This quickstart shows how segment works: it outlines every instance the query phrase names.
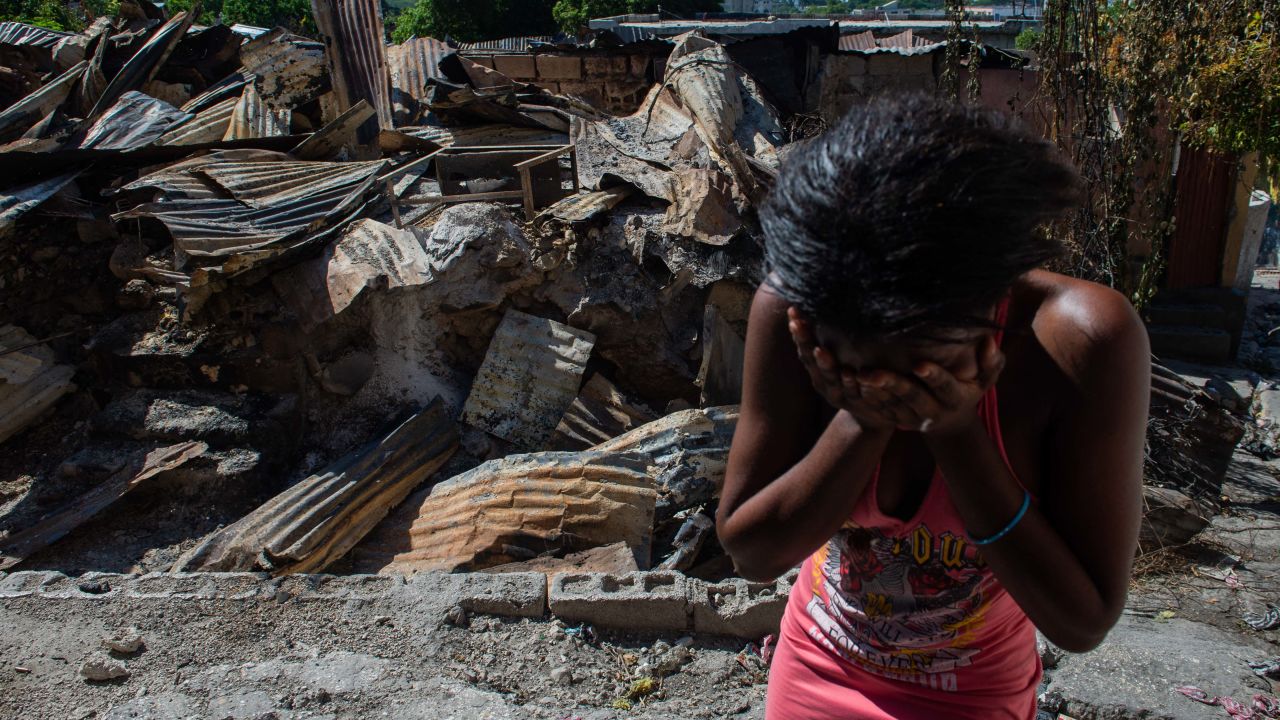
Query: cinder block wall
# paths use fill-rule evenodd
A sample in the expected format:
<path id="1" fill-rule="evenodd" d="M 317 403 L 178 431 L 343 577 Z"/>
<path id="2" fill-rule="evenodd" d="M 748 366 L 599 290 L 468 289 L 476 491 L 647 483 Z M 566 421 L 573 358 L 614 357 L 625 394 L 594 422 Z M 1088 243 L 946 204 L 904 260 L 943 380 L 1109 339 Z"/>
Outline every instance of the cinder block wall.
<path id="1" fill-rule="evenodd" d="M 515 80 L 537 85 L 555 93 L 577 96 L 597 107 L 617 115 L 631 114 L 637 110 L 651 87 L 654 74 L 650 67 L 654 60 L 651 56 L 640 54 L 475 54 L 465 56 L 470 60 L 500 72 Z"/>

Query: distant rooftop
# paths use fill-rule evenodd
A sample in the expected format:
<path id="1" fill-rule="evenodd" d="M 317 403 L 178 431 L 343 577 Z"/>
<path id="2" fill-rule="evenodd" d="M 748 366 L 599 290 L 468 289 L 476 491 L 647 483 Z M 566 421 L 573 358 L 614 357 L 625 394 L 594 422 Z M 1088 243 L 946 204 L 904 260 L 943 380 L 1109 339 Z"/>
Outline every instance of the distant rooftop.
<path id="1" fill-rule="evenodd" d="M 589 20 L 589 28 L 593 30 L 608 30 L 627 35 L 641 34 L 654 37 L 669 37 L 695 30 L 703 30 L 720 35 L 765 35 L 784 34 L 805 28 L 828 28 L 838 24 L 834 20 L 823 17 L 775 17 L 745 18 L 663 19 L 655 14 L 642 15 L 632 14 Z"/>

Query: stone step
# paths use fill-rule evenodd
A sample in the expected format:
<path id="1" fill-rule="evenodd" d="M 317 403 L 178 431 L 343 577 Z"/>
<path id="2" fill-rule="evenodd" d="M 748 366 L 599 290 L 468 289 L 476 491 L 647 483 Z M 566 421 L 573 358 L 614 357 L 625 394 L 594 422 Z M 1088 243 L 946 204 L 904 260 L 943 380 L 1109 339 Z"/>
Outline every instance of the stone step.
<path id="1" fill-rule="evenodd" d="M 1227 329 L 1228 318 L 1223 308 L 1218 305 L 1203 303 L 1162 303 L 1156 302 L 1147 307 L 1144 312 L 1150 324 L 1157 325 Z"/>
<path id="2" fill-rule="evenodd" d="M 1203 327 L 1192 327 L 1152 324 L 1147 327 L 1152 351 L 1158 357 L 1165 357 L 1204 362 L 1229 362 L 1232 358 L 1232 337 L 1228 332 L 1219 328 Z"/>

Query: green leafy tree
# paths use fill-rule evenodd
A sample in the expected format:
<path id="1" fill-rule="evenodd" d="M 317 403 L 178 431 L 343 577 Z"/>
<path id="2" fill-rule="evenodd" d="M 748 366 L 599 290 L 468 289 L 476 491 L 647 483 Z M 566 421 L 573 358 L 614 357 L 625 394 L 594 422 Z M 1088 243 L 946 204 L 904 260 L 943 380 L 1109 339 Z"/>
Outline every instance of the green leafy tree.
<path id="1" fill-rule="evenodd" d="M 720 0 L 665 0 L 661 2 L 648 0 L 559 0 L 555 3 L 553 14 L 557 25 L 566 33 L 576 33 L 586 26 L 591 19 L 631 13 L 655 13 L 660 5 L 664 14 L 682 17 L 688 17 L 700 12 L 719 12 L 723 6 Z"/>
<path id="2" fill-rule="evenodd" d="M 508 37 L 551 34 L 556 29 L 551 14 L 554 0 L 419 0 L 416 4 L 407 8 L 396 17 L 392 37 L 395 42 L 401 42 L 415 36 L 421 37 L 450 38 L 465 42 Z"/>
<path id="3" fill-rule="evenodd" d="M 0 21 L 16 21 L 53 30 L 78 30 L 84 27 L 83 21 L 68 8 L 67 4 L 56 0 L 0 0 Z"/>
<path id="4" fill-rule="evenodd" d="M 221 4 L 221 19 L 228 24 L 237 23 L 261 27 L 270 27 L 281 26 L 300 33 L 314 33 L 315 27 L 310 0 L 224 0 Z"/>
<path id="5" fill-rule="evenodd" d="M 1015 37 L 1015 46 L 1021 50 L 1035 50 L 1043 35 L 1042 31 L 1034 28 L 1026 28 Z"/>

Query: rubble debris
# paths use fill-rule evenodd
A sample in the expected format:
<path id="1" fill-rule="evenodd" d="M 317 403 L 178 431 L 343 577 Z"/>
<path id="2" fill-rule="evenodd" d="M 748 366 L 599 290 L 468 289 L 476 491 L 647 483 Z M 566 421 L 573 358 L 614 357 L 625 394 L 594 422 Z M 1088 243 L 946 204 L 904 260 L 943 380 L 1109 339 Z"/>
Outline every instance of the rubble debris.
<path id="1" fill-rule="evenodd" d="M 457 448 L 458 438 L 456 424 L 449 418 L 443 403 L 438 399 L 385 435 L 372 441 L 322 471 L 295 484 L 237 522 L 209 536 L 179 558 L 172 568 L 172 572 L 265 570 L 277 575 L 304 572 L 319 572 L 344 555 L 416 487 L 443 465 Z"/>
<path id="2" fill-rule="evenodd" d="M 565 573 L 597 572 L 615 574 L 626 574 L 640 569 L 636 556 L 636 551 L 623 541 L 567 554 L 562 557 L 551 555 L 538 557 L 528 560 L 489 567 L 480 571 L 487 573 L 530 572 L 542 573 L 550 577 Z"/>
<path id="3" fill-rule="evenodd" d="M 694 565 L 703 546 L 708 537 L 714 534 L 715 521 L 705 513 L 699 511 L 689 514 L 680 527 L 674 539 L 676 550 L 669 556 L 657 565 L 656 569 L 686 571 Z"/>
<path id="4" fill-rule="evenodd" d="M 397 127 L 417 124 L 425 107 L 421 104 L 425 99 L 428 81 L 432 79 L 442 80 L 446 77 L 437 69 L 441 58 L 454 51 L 446 43 L 432 38 L 412 38 L 399 45 L 393 45 L 387 48 L 387 62 L 389 67 L 393 121 Z"/>
<path id="5" fill-rule="evenodd" d="M 128 655 L 138 652 L 144 645 L 143 637 L 136 627 L 133 627 L 120 631 L 102 640 L 103 647 L 110 651 Z"/>
<path id="6" fill-rule="evenodd" d="M 702 406 L 730 405 L 739 403 L 741 398 L 745 352 L 745 339 L 721 316 L 717 307 L 709 302 L 705 308 L 701 340 L 703 351 L 697 382 L 701 390 L 701 402 Z"/>
<path id="7" fill-rule="evenodd" d="M 79 673 L 84 680 L 95 682 L 103 682 L 127 678 L 131 675 L 123 664 L 104 655 L 98 655 L 90 658 L 81 665 Z"/>
<path id="8" fill-rule="evenodd" d="M 137 90 L 153 79 L 161 66 L 190 27 L 193 17 L 188 12 L 179 12 L 165 22 L 125 64 L 103 90 L 88 114 L 88 118 L 95 118 L 102 114 L 128 91 Z"/>
<path id="9" fill-rule="evenodd" d="M 379 130 L 392 128 L 390 77 L 387 64 L 381 8 L 376 0 L 331 0 L 312 3 L 317 28 L 326 45 L 326 53 L 337 110 L 342 112 L 364 99 L 374 108 L 377 118 L 376 123 L 372 119 L 358 130 L 358 140 L 364 144 L 372 143 Z"/>
<path id="10" fill-rule="evenodd" d="M 643 459 L 626 453 L 577 452 L 548 452 L 514 455 L 489 462 L 435 486 L 420 507 L 410 532 L 412 550 L 393 556 L 381 573 L 410 573 L 432 570 L 452 571 L 475 570 L 527 559 L 552 550 L 574 551 L 623 541 L 638 555 L 647 559 L 656 493 Z"/>
<path id="11" fill-rule="evenodd" d="M 722 487 L 729 449 L 738 417 L 738 407 L 731 406 L 679 411 L 630 431 L 592 448 L 593 452 L 626 454 L 645 458 L 647 475 L 654 479 L 658 492 L 655 511 L 658 522 L 669 520 L 680 510 L 709 503 Z"/>
<path id="12" fill-rule="evenodd" d="M 1208 526 L 1212 518 L 1194 499 L 1175 489 L 1143 485 L 1143 516 L 1139 534 L 1139 546 L 1145 551 L 1161 548 L 1182 545 Z"/>
<path id="13" fill-rule="evenodd" d="M 1243 424 L 1221 403 L 1202 389 L 1197 388 L 1157 361 L 1153 361 L 1151 399 L 1147 437 L 1147 454 L 1144 464 L 1144 482 L 1147 486 L 1174 489 L 1195 503 L 1196 513 L 1210 518 L 1219 511 L 1222 483 L 1236 446 L 1245 432 Z M 1155 501 L 1159 507 L 1181 506 L 1170 495 L 1160 496 L 1172 502 Z"/>
<path id="14" fill-rule="evenodd" d="M 122 95 L 116 103 L 102 113 L 94 123 L 86 129 L 77 144 L 80 149 L 115 150 L 128 150 L 146 146 L 156 141 L 169 130 L 191 118 L 191 114 L 182 111 L 166 102 L 137 91 L 129 91 Z"/>
<path id="15" fill-rule="evenodd" d="M 550 448 L 556 450 L 582 450 L 609 440 L 636 427 L 657 420 L 657 415 L 653 411 L 626 398 L 620 390 L 602 374 L 596 372 L 583 386 L 581 391 L 560 419 L 550 443 Z"/>
<path id="16" fill-rule="evenodd" d="M 56 108 L 66 101 L 72 90 L 85 74 L 89 67 L 88 61 L 82 61 L 33 92 L 0 112 L 0 141 L 10 140 L 24 132 L 39 119 L 50 116 Z"/>
<path id="17" fill-rule="evenodd" d="M 1273 604 L 1268 604 L 1265 613 L 1246 613 L 1242 616 L 1242 620 L 1253 629 L 1260 631 L 1272 630 L 1280 627 L 1280 606 Z"/>
<path id="18" fill-rule="evenodd" d="M 76 389 L 72 381 L 75 371 L 71 366 L 57 364 L 52 350 L 46 345 L 40 344 L 24 330 L 11 325 L 0 326 L 0 443 L 3 443 L 39 418 L 63 396 Z"/>
<path id="19" fill-rule="evenodd" d="M 123 468 L 115 473 L 107 480 L 78 498 L 70 505 L 49 516 L 32 526 L 8 536 L 0 547 L 0 570 L 7 570 L 21 562 L 33 553 L 53 543 L 122 497 L 158 475 L 175 469 L 204 453 L 209 446 L 201 442 L 184 442 L 143 453 L 137 452 Z"/>
<path id="20" fill-rule="evenodd" d="M 81 173 L 77 170 L 59 175 L 49 179 L 40 180 L 4 191 L 0 198 L 0 238 L 12 231 L 18 219 L 38 206 L 68 185 Z"/>
<path id="21" fill-rule="evenodd" d="M 463 410 L 462 417 L 464 421 L 528 450 L 543 447 L 575 398 L 595 339 L 592 334 L 552 321 L 509 309 L 494 335 Z"/>

